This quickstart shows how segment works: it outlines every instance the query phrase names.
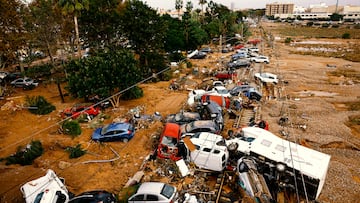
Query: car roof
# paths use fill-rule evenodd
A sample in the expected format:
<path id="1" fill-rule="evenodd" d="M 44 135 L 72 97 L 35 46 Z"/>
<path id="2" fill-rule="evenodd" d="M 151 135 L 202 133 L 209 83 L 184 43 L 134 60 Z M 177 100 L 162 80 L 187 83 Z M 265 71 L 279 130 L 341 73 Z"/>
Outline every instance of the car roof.
<path id="1" fill-rule="evenodd" d="M 137 191 L 137 193 L 160 193 L 165 184 L 166 183 L 156 182 L 145 182 L 141 184 Z"/>
<path id="2" fill-rule="evenodd" d="M 109 124 L 108 131 L 111 130 L 117 130 L 128 129 L 130 125 L 130 123 L 121 122 L 119 123 L 113 123 Z"/>
<path id="3" fill-rule="evenodd" d="M 216 123 L 212 120 L 199 120 L 197 121 L 193 121 L 194 128 L 195 127 L 212 127 L 216 126 Z"/>
<path id="4" fill-rule="evenodd" d="M 166 123 L 164 127 L 163 133 L 162 134 L 167 136 L 171 136 L 177 138 L 179 138 L 180 134 L 179 135 L 180 127 L 178 124 L 174 123 Z"/>

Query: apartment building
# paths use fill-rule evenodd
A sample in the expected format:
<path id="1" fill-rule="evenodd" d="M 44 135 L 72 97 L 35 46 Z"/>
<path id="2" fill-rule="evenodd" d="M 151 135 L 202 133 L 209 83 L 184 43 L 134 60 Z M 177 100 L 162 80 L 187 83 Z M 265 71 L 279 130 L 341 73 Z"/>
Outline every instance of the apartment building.
<path id="1" fill-rule="evenodd" d="M 294 13 L 294 4 L 290 3 L 272 3 L 270 4 L 266 4 L 266 9 L 265 14 L 268 16 L 273 16 L 277 14 L 290 14 Z"/>

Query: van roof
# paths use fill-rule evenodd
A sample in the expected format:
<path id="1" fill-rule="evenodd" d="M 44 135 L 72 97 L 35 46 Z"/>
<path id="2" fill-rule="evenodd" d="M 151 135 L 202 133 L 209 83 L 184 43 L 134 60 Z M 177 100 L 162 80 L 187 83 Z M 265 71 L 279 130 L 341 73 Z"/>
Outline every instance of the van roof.
<path id="1" fill-rule="evenodd" d="M 180 126 L 178 124 L 174 123 L 166 123 L 164 127 L 163 133 L 161 134 L 171 137 L 179 138 L 180 136 Z"/>

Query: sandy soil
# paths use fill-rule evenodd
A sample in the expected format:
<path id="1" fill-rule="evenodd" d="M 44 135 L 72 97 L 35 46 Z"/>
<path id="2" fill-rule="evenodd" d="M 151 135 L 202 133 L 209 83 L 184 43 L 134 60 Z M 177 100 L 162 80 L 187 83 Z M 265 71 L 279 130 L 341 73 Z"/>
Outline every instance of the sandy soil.
<path id="1" fill-rule="evenodd" d="M 358 115 L 359 111 L 351 111 L 347 109 L 345 103 L 358 101 L 360 97 L 360 85 L 352 82 L 348 77 L 330 77 L 328 73 L 335 69 L 345 67 L 353 69 L 359 74 L 360 70 L 360 64 L 347 61 L 340 59 L 289 54 L 292 47 L 286 46 L 280 41 L 276 41 L 274 50 L 265 44 L 261 45 L 265 54 L 271 56 L 271 63 L 261 68 L 266 71 L 278 74 L 286 83 L 277 87 L 281 93 L 282 97 L 262 101 L 261 116 L 270 123 L 270 131 L 282 137 L 281 132 L 287 132 L 290 140 L 300 142 L 309 147 L 331 155 L 331 161 L 325 185 L 319 198 L 319 202 L 357 202 L 360 197 L 360 134 L 359 129 L 350 128 L 345 125 L 350 115 Z M 26 182 L 44 175 L 46 170 L 50 168 L 56 171 L 58 175 L 65 178 L 69 190 L 75 194 L 94 189 L 104 189 L 118 194 L 126 183 L 142 165 L 144 158 L 152 152 L 152 137 L 162 129 L 162 123 L 155 123 L 148 128 L 139 130 L 134 138 L 128 144 L 119 142 L 103 144 L 91 142 L 90 137 L 96 123 L 82 123 L 82 134 L 74 139 L 62 134 L 57 133 L 60 111 L 79 101 L 66 97 L 65 104 L 61 102 L 56 85 L 52 84 L 42 84 L 35 89 L 30 91 L 17 90 L 8 100 L 1 101 L 2 106 L 5 102 L 13 101 L 18 105 L 23 104 L 25 95 L 42 95 L 50 102 L 56 106 L 56 111 L 44 116 L 38 116 L 31 114 L 26 110 L 0 110 L 0 157 L 5 157 L 15 152 L 18 146 L 24 146 L 32 140 L 41 140 L 46 152 L 30 166 L 5 165 L 4 161 L 0 165 L 0 202 L 23 202 L 19 187 Z M 164 115 L 178 112 L 187 98 L 187 91 L 172 91 L 168 90 L 169 82 L 160 82 L 155 84 L 145 84 L 141 85 L 145 93 L 143 98 L 131 101 L 122 101 L 119 109 L 108 109 L 105 113 L 111 117 L 103 122 L 108 123 L 117 118 L 125 117 L 129 110 L 138 106 L 144 106 L 146 115 L 157 111 Z M 203 68 L 216 67 L 222 54 L 214 53 L 208 59 L 192 61 L 195 67 Z M 77 159 L 69 159 L 65 147 L 80 145 L 89 153 Z M 278 119 L 284 115 L 288 116 L 294 125 L 285 128 L 278 125 Z M 108 160 L 116 157 L 112 150 L 116 151 L 121 158 L 111 163 L 84 163 L 91 160 Z M 326 64 L 334 64 L 337 68 L 329 68 Z M 306 125 L 306 131 L 299 127 Z M 343 44 L 347 41 L 337 40 Z"/>

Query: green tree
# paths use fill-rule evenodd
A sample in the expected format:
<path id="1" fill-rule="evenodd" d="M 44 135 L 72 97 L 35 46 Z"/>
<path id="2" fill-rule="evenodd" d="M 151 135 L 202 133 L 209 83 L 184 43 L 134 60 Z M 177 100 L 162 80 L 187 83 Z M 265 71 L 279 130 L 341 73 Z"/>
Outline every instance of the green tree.
<path id="1" fill-rule="evenodd" d="M 59 5 L 62 9 L 64 15 L 70 14 L 73 15 L 74 20 L 75 32 L 75 43 L 77 46 L 77 51 L 79 56 L 81 55 L 80 41 L 79 33 L 78 18 L 78 17 L 83 9 L 88 10 L 89 8 L 89 0 L 59 0 Z"/>
<path id="2" fill-rule="evenodd" d="M 43 51 L 47 53 L 53 63 L 54 59 L 54 54 L 58 48 L 57 44 L 60 37 L 60 29 L 63 19 L 60 11 L 56 5 L 55 1 L 41 0 L 33 0 L 28 6 L 26 10 L 24 8 L 23 20 L 25 28 L 29 37 L 28 39 L 29 53 L 31 59 L 30 61 L 34 59 L 33 54 L 35 48 L 38 51 Z"/>
<path id="3" fill-rule="evenodd" d="M 176 51 L 179 50 L 184 50 L 186 49 L 185 44 L 185 38 L 184 33 L 180 31 L 183 30 L 183 26 L 182 22 L 178 19 L 173 18 L 169 15 L 164 15 L 162 16 L 163 20 L 167 23 L 168 30 L 167 28 L 166 36 L 164 41 L 164 45 L 165 51 L 170 52 Z"/>
<path id="4" fill-rule="evenodd" d="M 120 18 L 120 14 L 122 6 L 122 0 L 107 0 L 105 4 L 103 0 L 89 0 L 89 10 L 86 10 L 86 12 L 82 12 L 79 20 L 81 24 L 80 30 L 82 34 L 83 32 L 82 39 L 91 46 L 96 48 L 105 47 L 113 47 L 113 46 L 121 43 L 119 36 L 121 36 L 122 32 Z"/>
<path id="5" fill-rule="evenodd" d="M 180 11 L 183 7 L 183 0 L 176 0 L 175 4 L 175 8 L 178 12 L 178 17 L 180 20 Z"/>
<path id="6" fill-rule="evenodd" d="M 100 98 L 106 98 L 114 94 L 123 90 L 127 90 L 128 88 L 141 80 L 141 76 L 140 71 L 137 67 L 137 62 L 134 58 L 133 54 L 126 50 L 114 50 L 106 52 L 101 52 L 97 53 L 93 56 L 86 59 L 76 60 L 71 61 L 66 67 L 68 74 L 69 72 L 67 89 L 74 98 L 88 98 L 97 94 Z"/>
<path id="7" fill-rule="evenodd" d="M 18 56 L 17 54 L 19 49 L 21 49 L 22 45 L 25 45 L 24 34 L 22 27 L 21 16 L 20 12 L 23 6 L 20 0 L 0 0 L 0 60 L 0 69 L 5 67 L 18 61 Z"/>
<path id="8" fill-rule="evenodd" d="M 125 10 L 121 14 L 121 22 L 124 31 L 123 34 L 130 43 L 131 47 L 139 58 L 140 67 L 142 68 L 143 77 L 147 77 L 152 75 L 153 71 L 150 67 L 152 66 L 149 62 L 148 56 L 151 55 L 147 53 L 153 52 L 164 53 L 164 41 L 166 34 L 167 29 L 166 24 L 158 14 L 152 9 L 142 2 L 138 0 L 130 0 L 125 3 Z"/>

